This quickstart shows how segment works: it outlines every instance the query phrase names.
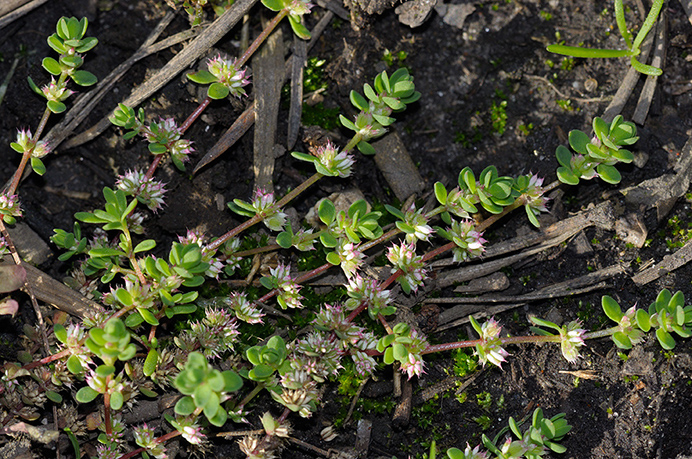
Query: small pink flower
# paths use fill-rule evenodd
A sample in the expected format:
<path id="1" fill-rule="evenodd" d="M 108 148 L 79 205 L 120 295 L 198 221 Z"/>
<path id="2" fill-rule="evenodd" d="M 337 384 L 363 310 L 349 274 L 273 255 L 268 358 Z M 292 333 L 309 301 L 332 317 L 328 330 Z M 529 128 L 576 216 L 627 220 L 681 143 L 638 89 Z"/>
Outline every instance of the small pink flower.
<path id="1" fill-rule="evenodd" d="M 501 327 L 497 321 L 491 318 L 480 327 L 480 335 L 481 333 L 480 343 L 476 345 L 476 349 L 475 354 L 478 355 L 483 366 L 489 362 L 501 368 L 501 364 L 506 361 L 506 357 L 510 355 L 502 346 L 500 338 Z"/>
<path id="2" fill-rule="evenodd" d="M 20 204 L 17 195 L 11 195 L 3 193 L 4 194 L 0 194 L 0 215 L 5 215 L 11 217 L 21 217 L 22 215 Z"/>
<path id="3" fill-rule="evenodd" d="M 560 329 L 561 346 L 561 350 L 564 357 L 568 362 L 573 363 L 580 357 L 579 348 L 584 345 L 584 336 L 587 330 L 580 328 L 582 322 L 575 320 Z"/>
<path id="4" fill-rule="evenodd" d="M 475 231 L 475 225 L 472 220 L 452 221 L 452 227 L 447 230 L 456 246 L 453 250 L 453 260 L 456 262 L 467 261 L 471 259 L 482 255 L 485 250 L 484 245 L 487 241 L 482 237 L 482 233 Z"/>
<path id="5" fill-rule="evenodd" d="M 353 277 L 365 258 L 364 254 L 357 249 L 357 246 L 350 242 L 346 243 L 343 243 L 337 247 L 337 251 L 340 261 L 340 265 L 347 278 Z"/>
<path id="6" fill-rule="evenodd" d="M 71 95 L 75 92 L 66 88 L 66 83 L 62 83 L 61 85 L 58 85 L 53 77 L 51 77 L 51 82 L 41 88 L 45 98 L 49 101 L 61 102 L 67 99 Z"/>
<path id="7" fill-rule="evenodd" d="M 338 150 L 329 140 L 326 145 L 319 148 L 317 150 L 314 154 L 317 158 L 316 167 L 318 172 L 328 176 L 336 176 L 344 178 L 350 176 L 352 166 L 354 162 L 353 156 L 344 151 L 340 152 Z"/>
<path id="8" fill-rule="evenodd" d="M 282 231 L 287 219 L 287 214 L 279 210 L 275 203 L 274 193 L 265 191 L 264 189 L 258 187 L 255 191 L 254 197 L 251 205 L 257 214 L 263 218 L 263 223 L 270 229 L 274 231 Z"/>
<path id="9" fill-rule="evenodd" d="M 422 256 L 416 255 L 415 250 L 415 245 L 403 242 L 399 245 L 396 245 L 388 248 L 387 257 L 394 267 L 390 271 L 394 273 L 400 270 L 404 273 L 398 280 L 402 283 L 402 287 L 406 290 L 406 284 L 412 291 L 416 292 L 419 286 L 422 286 L 427 273 L 423 266 Z"/>
<path id="10" fill-rule="evenodd" d="M 246 91 L 242 88 L 250 83 L 249 79 L 246 76 L 246 69 L 241 70 L 237 64 L 237 59 L 225 59 L 220 55 L 209 60 L 207 66 L 210 73 L 216 77 L 217 81 L 229 89 L 231 95 L 237 97 L 246 96 Z"/>

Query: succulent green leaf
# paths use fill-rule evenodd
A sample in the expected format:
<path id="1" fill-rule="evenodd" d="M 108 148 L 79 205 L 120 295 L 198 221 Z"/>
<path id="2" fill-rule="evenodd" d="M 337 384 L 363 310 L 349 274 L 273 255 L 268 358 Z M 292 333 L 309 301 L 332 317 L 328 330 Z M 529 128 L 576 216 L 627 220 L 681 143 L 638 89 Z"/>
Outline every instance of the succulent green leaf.
<path id="1" fill-rule="evenodd" d="M 593 120 L 593 128 L 594 132 L 599 139 L 603 140 L 608 137 L 610 130 L 610 126 L 603 119 L 599 117 L 595 117 Z"/>
<path id="2" fill-rule="evenodd" d="M 208 383 L 202 383 L 196 387 L 192 395 L 194 401 L 197 407 L 206 407 L 211 400 L 213 392 L 212 389 Z M 218 406 L 218 400 L 217 403 Z"/>
<path id="3" fill-rule="evenodd" d="M 195 73 L 189 73 L 186 75 L 188 79 L 196 83 L 201 84 L 209 84 L 218 81 L 216 76 L 215 76 L 210 72 L 206 70 L 202 70 Z"/>
<path id="4" fill-rule="evenodd" d="M 60 54 L 66 53 L 67 49 L 67 48 L 56 34 L 52 34 L 54 35 L 49 36 L 47 40 L 48 45 L 55 51 Z"/>
<path id="5" fill-rule="evenodd" d="M 302 161 L 311 162 L 315 162 L 317 158 L 311 155 L 299 152 L 292 152 L 291 155 L 295 158 Z"/>
<path id="6" fill-rule="evenodd" d="M 139 243 L 134 249 L 134 253 L 138 253 L 152 250 L 156 247 L 156 243 L 155 240 L 151 239 L 147 239 Z"/>
<path id="7" fill-rule="evenodd" d="M 360 141 L 357 145 L 358 150 L 365 155 L 375 155 L 376 151 L 372 145 L 365 141 Z"/>
<path id="8" fill-rule="evenodd" d="M 151 325 L 158 326 L 159 324 L 159 320 L 152 313 L 152 312 L 145 308 L 137 308 L 138 311 L 142 317 L 147 323 Z"/>
<path id="9" fill-rule="evenodd" d="M 621 349 L 632 349 L 632 344 L 630 339 L 624 332 L 619 331 L 612 335 L 612 338 L 617 347 Z"/>
<path id="10" fill-rule="evenodd" d="M 45 394 L 47 398 L 55 403 L 62 403 L 63 399 L 61 395 L 60 394 L 56 392 L 51 390 L 46 390 Z"/>
<path id="11" fill-rule="evenodd" d="M 684 295 L 682 291 L 677 291 L 670 299 L 668 302 L 668 307 L 670 310 L 674 310 L 675 308 L 684 306 Z"/>
<path id="12" fill-rule="evenodd" d="M 76 394 L 75 397 L 76 400 L 81 403 L 88 403 L 94 400 L 99 394 L 99 393 L 90 387 L 86 386 L 79 389 Z"/>
<path id="13" fill-rule="evenodd" d="M 639 61 L 632 55 L 630 62 L 632 67 L 640 73 L 652 76 L 659 76 L 663 74 L 662 69 L 650 65 L 644 64 Z"/>
<path id="14" fill-rule="evenodd" d="M 159 355 L 158 351 L 152 347 L 148 353 L 143 365 L 143 372 L 146 377 L 151 376 L 155 371 L 157 366 Z"/>
<path id="15" fill-rule="evenodd" d="M 372 114 L 374 120 L 381 124 L 383 126 L 388 126 L 392 124 L 396 121 L 396 119 L 392 117 L 375 114 Z"/>
<path id="16" fill-rule="evenodd" d="M 444 205 L 446 204 L 447 198 L 447 192 L 445 187 L 444 184 L 438 181 L 434 185 L 434 190 L 436 198 L 439 204 Z"/>
<path id="17" fill-rule="evenodd" d="M 554 452 L 560 454 L 566 452 L 567 448 L 564 446 L 560 444 L 553 442 L 549 441 L 545 441 L 546 445 Z"/>
<path id="18" fill-rule="evenodd" d="M 548 52 L 580 58 L 606 58 L 632 56 L 633 51 L 629 50 L 604 49 L 576 47 L 572 46 L 560 45 L 554 44 L 556 45 L 549 45 L 546 49 Z"/>
<path id="19" fill-rule="evenodd" d="M 148 149 L 152 154 L 157 155 L 165 154 L 168 150 L 168 149 L 164 144 L 156 143 L 152 143 L 148 144 Z"/>
<path id="20" fill-rule="evenodd" d="M 579 153 L 583 154 L 587 154 L 586 146 L 590 143 L 590 139 L 587 134 L 582 131 L 578 130 L 572 130 L 569 134 L 569 143 L 573 150 Z M 558 160 L 562 166 L 569 166 L 569 159 L 566 164 L 561 161 L 558 155 Z M 571 158 L 571 153 L 569 157 Z"/>
<path id="21" fill-rule="evenodd" d="M 122 393 L 118 391 L 119 392 L 112 392 L 110 396 L 110 405 L 111 409 L 116 410 L 116 411 L 121 409 L 123 405 L 124 401 L 124 399 Z"/>
<path id="22" fill-rule="evenodd" d="M 64 112 L 66 109 L 66 105 L 61 102 L 50 100 L 51 101 L 47 101 L 47 107 L 51 112 L 56 114 Z"/>
<path id="23" fill-rule="evenodd" d="M 55 324 L 53 328 L 54 328 L 54 332 L 55 336 L 61 343 L 65 344 L 67 340 L 67 334 L 66 330 L 64 326 L 60 324 Z"/>
<path id="24" fill-rule="evenodd" d="M 611 152 L 612 157 L 623 163 L 630 163 L 634 160 L 634 156 L 630 151 L 623 149 L 619 149 Z"/>
<path id="25" fill-rule="evenodd" d="M 268 378 L 274 373 L 274 369 L 270 366 L 265 364 L 258 364 L 254 368 L 250 370 L 248 374 L 250 378 L 256 381 L 262 381 Z"/>
<path id="26" fill-rule="evenodd" d="M 214 82 L 208 87 L 207 94 L 211 99 L 220 100 L 225 98 L 230 94 L 230 89 L 224 85 L 218 82 Z"/>
<path id="27" fill-rule="evenodd" d="M 617 169 L 613 166 L 608 165 L 604 164 L 599 164 L 597 167 L 597 171 L 602 180 L 606 182 L 611 184 L 615 184 L 619 183 L 621 179 L 621 175 Z"/>
<path id="28" fill-rule="evenodd" d="M 333 222 L 336 216 L 336 210 L 334 205 L 329 199 L 325 199 L 320 202 L 318 209 L 318 214 L 320 219 L 324 224 L 329 225 Z"/>
<path id="29" fill-rule="evenodd" d="M 292 234 L 286 231 L 284 231 L 277 235 L 276 240 L 277 244 L 283 248 L 286 249 L 290 248 L 292 245 Z"/>
<path id="30" fill-rule="evenodd" d="M 342 125 L 348 129 L 355 131 L 359 131 L 355 124 L 342 115 L 339 115 L 339 119 Z"/>
<path id="31" fill-rule="evenodd" d="M 607 295 L 602 297 L 602 306 L 606 316 L 615 322 L 618 323 L 622 320 L 623 314 L 619 305 L 616 300 L 609 296 Z"/>
<path id="32" fill-rule="evenodd" d="M 659 342 L 662 347 L 667 350 L 672 350 L 675 346 L 675 341 L 671 334 L 662 328 L 658 328 L 656 331 L 656 335 Z"/>
<path id="33" fill-rule="evenodd" d="M 115 293 L 116 298 L 117 298 L 120 303 L 127 307 L 132 306 L 133 302 L 133 299 L 130 293 L 124 288 L 118 288 Z"/>
<path id="34" fill-rule="evenodd" d="M 368 111 L 368 103 L 366 99 L 356 91 L 352 90 L 350 93 L 350 100 L 353 105 L 360 110 L 364 111 Z"/>
<path id="35" fill-rule="evenodd" d="M 279 11 L 284 8 L 284 2 L 281 0 L 262 0 L 262 4 L 266 7 L 272 11 Z"/>
<path id="36" fill-rule="evenodd" d="M 236 372 L 229 370 L 221 372 L 224 380 L 224 387 L 223 391 L 228 393 L 229 392 L 234 392 L 238 391 L 242 387 L 243 383 L 242 379 Z"/>
<path id="37" fill-rule="evenodd" d="M 54 59 L 50 57 L 43 58 L 42 64 L 43 68 L 51 74 L 56 76 L 62 74 L 62 69 L 59 63 Z"/>
<path id="38" fill-rule="evenodd" d="M 384 96 L 383 98 L 382 96 L 382 101 L 390 108 L 395 111 L 400 111 L 405 109 L 407 105 L 403 103 L 399 98 L 393 97 Z"/>
<path id="39" fill-rule="evenodd" d="M 405 346 L 402 344 L 397 342 L 393 346 L 393 355 L 396 360 L 402 361 L 407 358 L 409 353 Z"/>
<path id="40" fill-rule="evenodd" d="M 639 328 L 644 332 L 648 332 L 651 328 L 650 317 L 648 313 L 643 309 L 638 309 L 635 316 L 636 322 Z"/>
<path id="41" fill-rule="evenodd" d="M 70 372 L 71 373 L 77 375 L 81 374 L 84 370 L 78 357 L 74 355 L 72 355 L 68 358 L 67 363 L 67 367 Z"/>
<path id="42" fill-rule="evenodd" d="M 228 415 L 225 409 L 218 405 L 217 404 L 218 408 L 213 416 L 209 417 L 205 409 L 205 415 L 210 423 L 218 427 L 222 427 L 226 423 Z"/>
<path id="43" fill-rule="evenodd" d="M 300 38 L 304 40 L 309 40 L 311 37 L 309 30 L 303 25 L 300 18 L 293 15 L 289 15 L 288 18 L 292 29 L 295 34 Z"/>
<path id="44" fill-rule="evenodd" d="M 329 252 L 326 256 L 326 261 L 335 266 L 340 264 L 341 262 L 339 255 L 335 252 Z"/>
<path id="45" fill-rule="evenodd" d="M 74 82 L 80 86 L 88 87 L 94 85 L 98 80 L 96 76 L 90 72 L 82 70 L 78 70 L 72 73 L 71 77 Z"/>
<path id="46" fill-rule="evenodd" d="M 569 149 L 562 145 L 559 145 L 556 150 L 556 156 L 558 161 L 560 165 L 567 169 L 571 169 L 571 164 L 572 154 Z"/>
<path id="47" fill-rule="evenodd" d="M 179 400 L 176 404 L 174 409 L 175 413 L 182 416 L 186 416 L 192 414 L 196 408 L 195 404 L 191 396 L 185 396 Z"/>
<path id="48" fill-rule="evenodd" d="M 72 69 L 76 69 L 80 67 L 83 63 L 83 59 L 80 57 L 76 55 L 69 55 L 67 56 L 62 56 L 60 59 L 60 63 L 65 66 L 69 67 Z"/>
<path id="49" fill-rule="evenodd" d="M 393 351 L 392 347 L 388 347 L 384 352 L 383 356 L 383 360 L 385 364 L 390 365 L 394 362 L 394 358 Z"/>
<path id="50" fill-rule="evenodd" d="M 76 51 L 79 53 L 85 53 L 90 50 L 94 48 L 98 43 L 98 39 L 94 37 L 88 37 L 81 40 L 79 46 L 76 47 Z"/>

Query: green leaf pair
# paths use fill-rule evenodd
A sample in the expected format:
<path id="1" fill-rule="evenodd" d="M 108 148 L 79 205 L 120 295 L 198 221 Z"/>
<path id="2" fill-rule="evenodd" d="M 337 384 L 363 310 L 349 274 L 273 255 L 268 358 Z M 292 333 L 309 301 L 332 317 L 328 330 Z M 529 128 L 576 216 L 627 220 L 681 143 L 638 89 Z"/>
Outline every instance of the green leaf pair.
<path id="1" fill-rule="evenodd" d="M 619 325 L 619 330 L 613 334 L 613 340 L 619 348 L 628 349 L 641 340 L 641 336 L 653 328 L 660 345 L 667 350 L 673 349 L 676 345 L 673 333 L 683 338 L 692 337 L 692 332 L 689 328 L 692 324 L 692 306 L 685 306 L 684 294 L 680 291 L 673 294 L 667 289 L 663 289 L 658 295 L 655 301 L 649 306 L 648 310 L 632 308 L 625 313 L 621 311 L 619 304 L 609 296 L 603 296 L 602 301 L 603 310 L 608 317 Z"/>
<path id="2" fill-rule="evenodd" d="M 265 346 L 254 346 L 246 350 L 246 356 L 249 362 L 255 366 L 243 375 L 252 380 L 259 382 L 267 382 L 271 380 L 275 372 L 282 374 L 290 369 L 290 363 L 286 359 L 288 355 L 288 351 L 285 342 L 280 336 L 277 335 L 270 338 Z"/>
<path id="3" fill-rule="evenodd" d="M 107 366 L 113 366 L 116 361 L 126 361 L 132 358 L 136 353 L 136 348 L 134 344 L 130 343 L 131 336 L 122 320 L 115 318 L 110 320 L 101 328 L 92 328 L 89 332 L 89 336 L 85 343 L 88 349 L 104 361 Z"/>
<path id="4" fill-rule="evenodd" d="M 421 94 L 415 90 L 413 79 L 406 68 L 399 68 L 390 77 L 385 70 L 374 78 L 374 87 L 366 83 L 363 88 L 365 97 L 355 91 L 351 91 L 350 96 L 351 103 L 360 111 L 354 123 L 340 114 L 340 120 L 343 126 L 356 132 L 361 137 L 357 147 L 363 154 L 370 155 L 375 154 L 375 149 L 367 142 L 384 134 L 387 126 L 391 125 L 396 120 L 390 114 L 394 112 L 399 112 L 405 110 L 406 106 L 418 100 Z"/>
<path id="5" fill-rule="evenodd" d="M 620 147 L 634 144 L 638 139 L 634 123 L 624 121 L 622 115 L 617 115 L 610 124 L 598 117 L 594 118 L 593 127 L 595 138 L 590 138 L 582 131 L 574 130 L 569 133 L 569 142 L 572 149 L 579 154 L 574 156 L 565 146 L 558 146 L 556 156 L 560 166 L 557 171 L 558 178 L 561 182 L 571 185 L 577 185 L 580 179 L 589 180 L 598 176 L 606 182 L 612 184 L 620 183 L 621 175 L 614 165 L 618 163 L 630 163 L 635 158 L 631 152 Z"/>
<path id="6" fill-rule="evenodd" d="M 328 199 L 323 199 L 318 208 L 318 216 L 323 223 L 328 226 L 327 231 L 323 231 L 320 236 L 322 244 L 331 248 L 337 246 L 340 239 L 346 238 L 352 243 L 356 244 L 360 243 L 362 237 L 371 240 L 378 238 L 384 233 L 378 222 L 382 213 L 373 211 L 368 212 L 368 203 L 364 200 L 360 199 L 351 204 L 347 212 L 342 210 L 337 213 L 336 208 L 332 202 Z"/>
<path id="7" fill-rule="evenodd" d="M 243 382 L 239 375 L 233 371 L 227 370 L 222 372 L 213 368 L 202 354 L 198 352 L 191 352 L 184 368 L 174 380 L 174 386 L 185 396 L 175 404 L 175 413 L 184 416 L 190 415 L 200 408 L 210 423 L 218 427 L 224 426 L 228 415 L 222 404 L 226 398 L 226 394 L 238 391 L 242 386 Z"/>

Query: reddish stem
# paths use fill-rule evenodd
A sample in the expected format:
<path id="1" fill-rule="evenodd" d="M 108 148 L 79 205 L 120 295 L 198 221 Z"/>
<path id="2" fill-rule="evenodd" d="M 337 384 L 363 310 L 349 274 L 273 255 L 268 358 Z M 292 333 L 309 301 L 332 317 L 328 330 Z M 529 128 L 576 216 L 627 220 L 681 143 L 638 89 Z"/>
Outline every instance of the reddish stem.
<path id="1" fill-rule="evenodd" d="M 41 366 L 60 359 L 67 356 L 71 354 L 71 351 L 68 349 L 64 349 L 64 350 L 52 355 L 46 357 L 40 360 L 29 363 L 23 366 L 22 368 L 28 370 Z"/>
<path id="2" fill-rule="evenodd" d="M 236 63 L 238 67 L 243 66 L 265 40 L 283 18 L 288 14 L 288 10 L 284 9 L 277 13 L 277 15 L 272 19 L 239 59 Z"/>
<path id="3" fill-rule="evenodd" d="M 188 117 L 180 127 L 180 131 L 181 135 L 185 132 L 198 117 L 202 114 L 204 110 L 208 107 L 212 100 L 208 95 L 203 101 Z"/>
<path id="4" fill-rule="evenodd" d="M 153 440 L 155 443 L 160 444 L 182 434 L 177 430 L 174 430 Z M 120 456 L 120 459 L 129 459 L 136 456 L 141 453 L 145 451 L 145 448 L 139 448 Z"/>
<path id="5" fill-rule="evenodd" d="M 104 395 L 104 421 L 106 433 L 107 437 L 111 438 L 112 434 L 111 407 L 110 406 L 110 393 L 107 389 Z M 106 387 L 108 384 L 111 380 L 111 374 L 106 379 Z"/>
<path id="6" fill-rule="evenodd" d="M 160 163 L 164 155 L 160 154 L 159 155 L 155 155 L 153 160 L 147 171 L 145 176 L 147 180 L 152 178 L 156 169 Z"/>

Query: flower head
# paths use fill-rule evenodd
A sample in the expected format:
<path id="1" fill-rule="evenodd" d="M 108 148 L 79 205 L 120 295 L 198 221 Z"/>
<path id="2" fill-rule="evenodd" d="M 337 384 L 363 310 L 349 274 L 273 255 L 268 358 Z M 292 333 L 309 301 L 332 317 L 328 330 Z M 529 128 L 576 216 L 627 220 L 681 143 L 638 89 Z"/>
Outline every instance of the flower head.
<path id="1" fill-rule="evenodd" d="M 274 231 L 282 231 L 287 220 L 287 214 L 280 211 L 275 202 L 274 193 L 265 191 L 264 189 L 258 187 L 255 191 L 251 205 L 257 214 L 263 218 L 263 223 L 270 229 Z"/>
<path id="2" fill-rule="evenodd" d="M 360 112 L 356 117 L 355 121 L 355 125 L 357 129 L 357 133 L 361 136 L 363 140 L 369 140 L 380 136 L 386 133 L 387 129 L 374 119 L 371 113 Z"/>
<path id="3" fill-rule="evenodd" d="M 526 210 L 535 216 L 542 212 L 548 212 L 546 205 L 549 200 L 548 197 L 543 196 L 544 190 L 542 186 L 544 179 L 534 174 L 530 174 L 528 177 L 528 182 L 525 188 L 519 191 L 522 193 L 522 197 L 525 203 Z"/>
<path id="4" fill-rule="evenodd" d="M 238 319 L 250 324 L 259 323 L 263 323 L 262 318 L 265 314 L 258 310 L 254 303 L 248 301 L 245 292 L 233 292 L 230 296 L 224 299 L 224 303 L 228 305 L 233 311 Z"/>
<path id="5" fill-rule="evenodd" d="M 580 154 L 575 154 L 577 155 L 573 155 L 570 161 L 570 167 L 577 177 L 582 179 L 589 180 L 599 176 L 595 169 L 598 165 L 598 162 L 592 162 L 591 160 Z"/>
<path id="6" fill-rule="evenodd" d="M 456 246 L 453 250 L 453 260 L 456 262 L 466 261 L 479 256 L 485 251 L 483 244 L 487 241 L 482 237 L 482 233 L 474 230 L 475 226 L 473 220 L 464 220 L 460 221 L 453 221 L 451 228 L 448 229 L 447 232 Z"/>
<path id="7" fill-rule="evenodd" d="M 2 215 L 5 222 L 9 224 L 13 224 L 15 220 L 15 217 L 21 217 L 22 213 L 19 201 L 17 195 L 10 195 L 3 192 L 0 196 L 0 215 Z"/>
<path id="8" fill-rule="evenodd" d="M 231 95 L 238 97 L 245 96 L 246 93 L 243 87 L 249 84 L 249 79 L 246 78 L 246 70 L 241 70 L 237 63 L 237 59 L 224 59 L 220 54 L 216 57 L 209 60 L 207 66 L 209 71 L 217 80 L 221 84 L 225 86 L 229 90 Z"/>
<path id="9" fill-rule="evenodd" d="M 163 459 L 167 458 L 166 450 L 163 443 L 156 443 L 155 438 L 154 429 L 149 427 L 145 422 L 142 426 L 135 427 L 133 430 L 133 434 L 136 444 L 143 448 L 151 455 L 158 459 Z"/>
<path id="10" fill-rule="evenodd" d="M 628 309 L 622 317 L 618 325 L 619 330 L 627 336 L 633 345 L 641 342 L 646 334 L 640 329 L 639 329 L 635 318 L 637 309 L 635 305 Z"/>
<path id="11" fill-rule="evenodd" d="M 350 176 L 351 172 L 351 168 L 354 163 L 353 156 L 344 151 L 340 152 L 329 140 L 326 145 L 320 147 L 313 153 L 316 158 L 315 164 L 317 171 L 327 176 L 334 176 L 344 178 Z"/>
<path id="12" fill-rule="evenodd" d="M 415 245 L 403 242 L 399 245 L 395 245 L 388 248 L 387 257 L 394 267 L 390 270 L 393 274 L 400 270 L 404 273 L 397 279 L 406 293 L 412 290 L 416 292 L 419 286 L 423 286 L 423 280 L 426 276 L 426 271 L 423 267 L 424 264 L 421 256 L 415 254 Z"/>
<path id="13" fill-rule="evenodd" d="M 75 92 L 66 88 L 66 82 L 58 85 L 54 77 L 51 77 L 51 82 L 41 88 L 41 90 L 44 96 L 48 101 L 61 102 L 65 100 Z"/>
<path id="14" fill-rule="evenodd" d="M 10 250 L 7 243 L 5 239 L 1 234 L 0 237 L 0 260 L 2 260 L 4 256 L 10 253 Z"/>
<path id="15" fill-rule="evenodd" d="M 156 212 L 164 205 L 164 197 L 166 190 L 163 183 L 147 177 L 142 171 L 134 170 L 119 176 L 116 187 L 127 194 L 135 197 L 140 202 L 146 205 L 152 211 Z"/>
<path id="16" fill-rule="evenodd" d="M 195 418 L 192 416 L 183 416 L 177 415 L 175 419 L 172 423 L 176 428 L 189 443 L 196 445 L 202 444 L 207 438 L 203 433 L 201 427 L 195 423 Z"/>
<path id="17" fill-rule="evenodd" d="M 389 290 L 384 290 L 379 284 L 376 279 L 368 277 L 363 277 L 358 274 L 348 279 L 347 293 L 350 298 L 345 302 L 346 308 L 350 310 L 356 309 L 362 302 L 367 302 L 370 315 L 373 319 L 386 308 L 387 308 L 392 301 Z"/>
<path id="18" fill-rule="evenodd" d="M 170 145 L 179 140 L 182 134 L 181 130 L 177 125 L 173 118 L 160 118 L 158 122 L 153 122 L 146 128 L 142 130 L 142 133 L 149 142 L 165 145 L 170 149 Z"/>
<path id="19" fill-rule="evenodd" d="M 306 0 L 290 0 L 287 7 L 289 14 L 295 17 L 304 15 L 309 14 L 313 5 Z"/>
<path id="20" fill-rule="evenodd" d="M 488 320 L 481 326 L 472 317 L 472 324 L 476 330 L 480 335 L 480 343 L 476 345 L 475 354 L 479 356 L 479 359 L 483 366 L 489 362 L 501 368 L 501 364 L 506 361 L 506 358 L 509 354 L 502 346 L 500 337 L 501 327 L 497 321 L 492 318 Z"/>
<path id="21" fill-rule="evenodd" d="M 171 144 L 169 147 L 169 151 L 173 162 L 179 170 L 184 170 L 184 163 L 189 162 L 189 155 L 195 151 L 192 147 L 192 142 L 188 140 L 184 139 L 179 139 Z"/>
<path id="22" fill-rule="evenodd" d="M 575 320 L 564 326 L 560 329 L 561 347 L 562 354 L 568 362 L 573 363 L 580 357 L 579 348 L 584 345 L 584 340 L 583 338 L 586 332 L 586 329 L 578 328 L 582 325 L 579 320 Z"/>
<path id="23" fill-rule="evenodd" d="M 415 211 L 415 204 L 411 204 L 410 208 L 404 213 L 404 230 L 406 233 L 405 241 L 409 243 L 415 243 L 420 240 L 427 241 L 434 230 L 428 224 L 428 218 L 423 213 L 422 209 Z"/>
<path id="24" fill-rule="evenodd" d="M 487 459 L 487 454 L 481 450 L 481 446 L 479 445 L 472 449 L 468 443 L 467 443 L 466 447 L 462 454 L 461 459 Z"/>
<path id="25" fill-rule="evenodd" d="M 179 242 L 185 244 L 189 244 L 193 243 L 198 245 L 201 249 L 202 259 L 201 261 L 209 264 L 209 268 L 205 272 L 206 276 L 217 278 L 223 269 L 223 263 L 216 255 L 216 250 L 210 248 L 206 243 L 206 236 L 193 230 L 188 230 L 186 236 L 179 236 Z"/>
<path id="26" fill-rule="evenodd" d="M 343 242 L 336 248 L 336 252 L 339 258 L 341 267 L 347 278 L 353 277 L 365 258 L 364 254 L 358 250 L 356 245 L 350 242 L 344 243 Z"/>

